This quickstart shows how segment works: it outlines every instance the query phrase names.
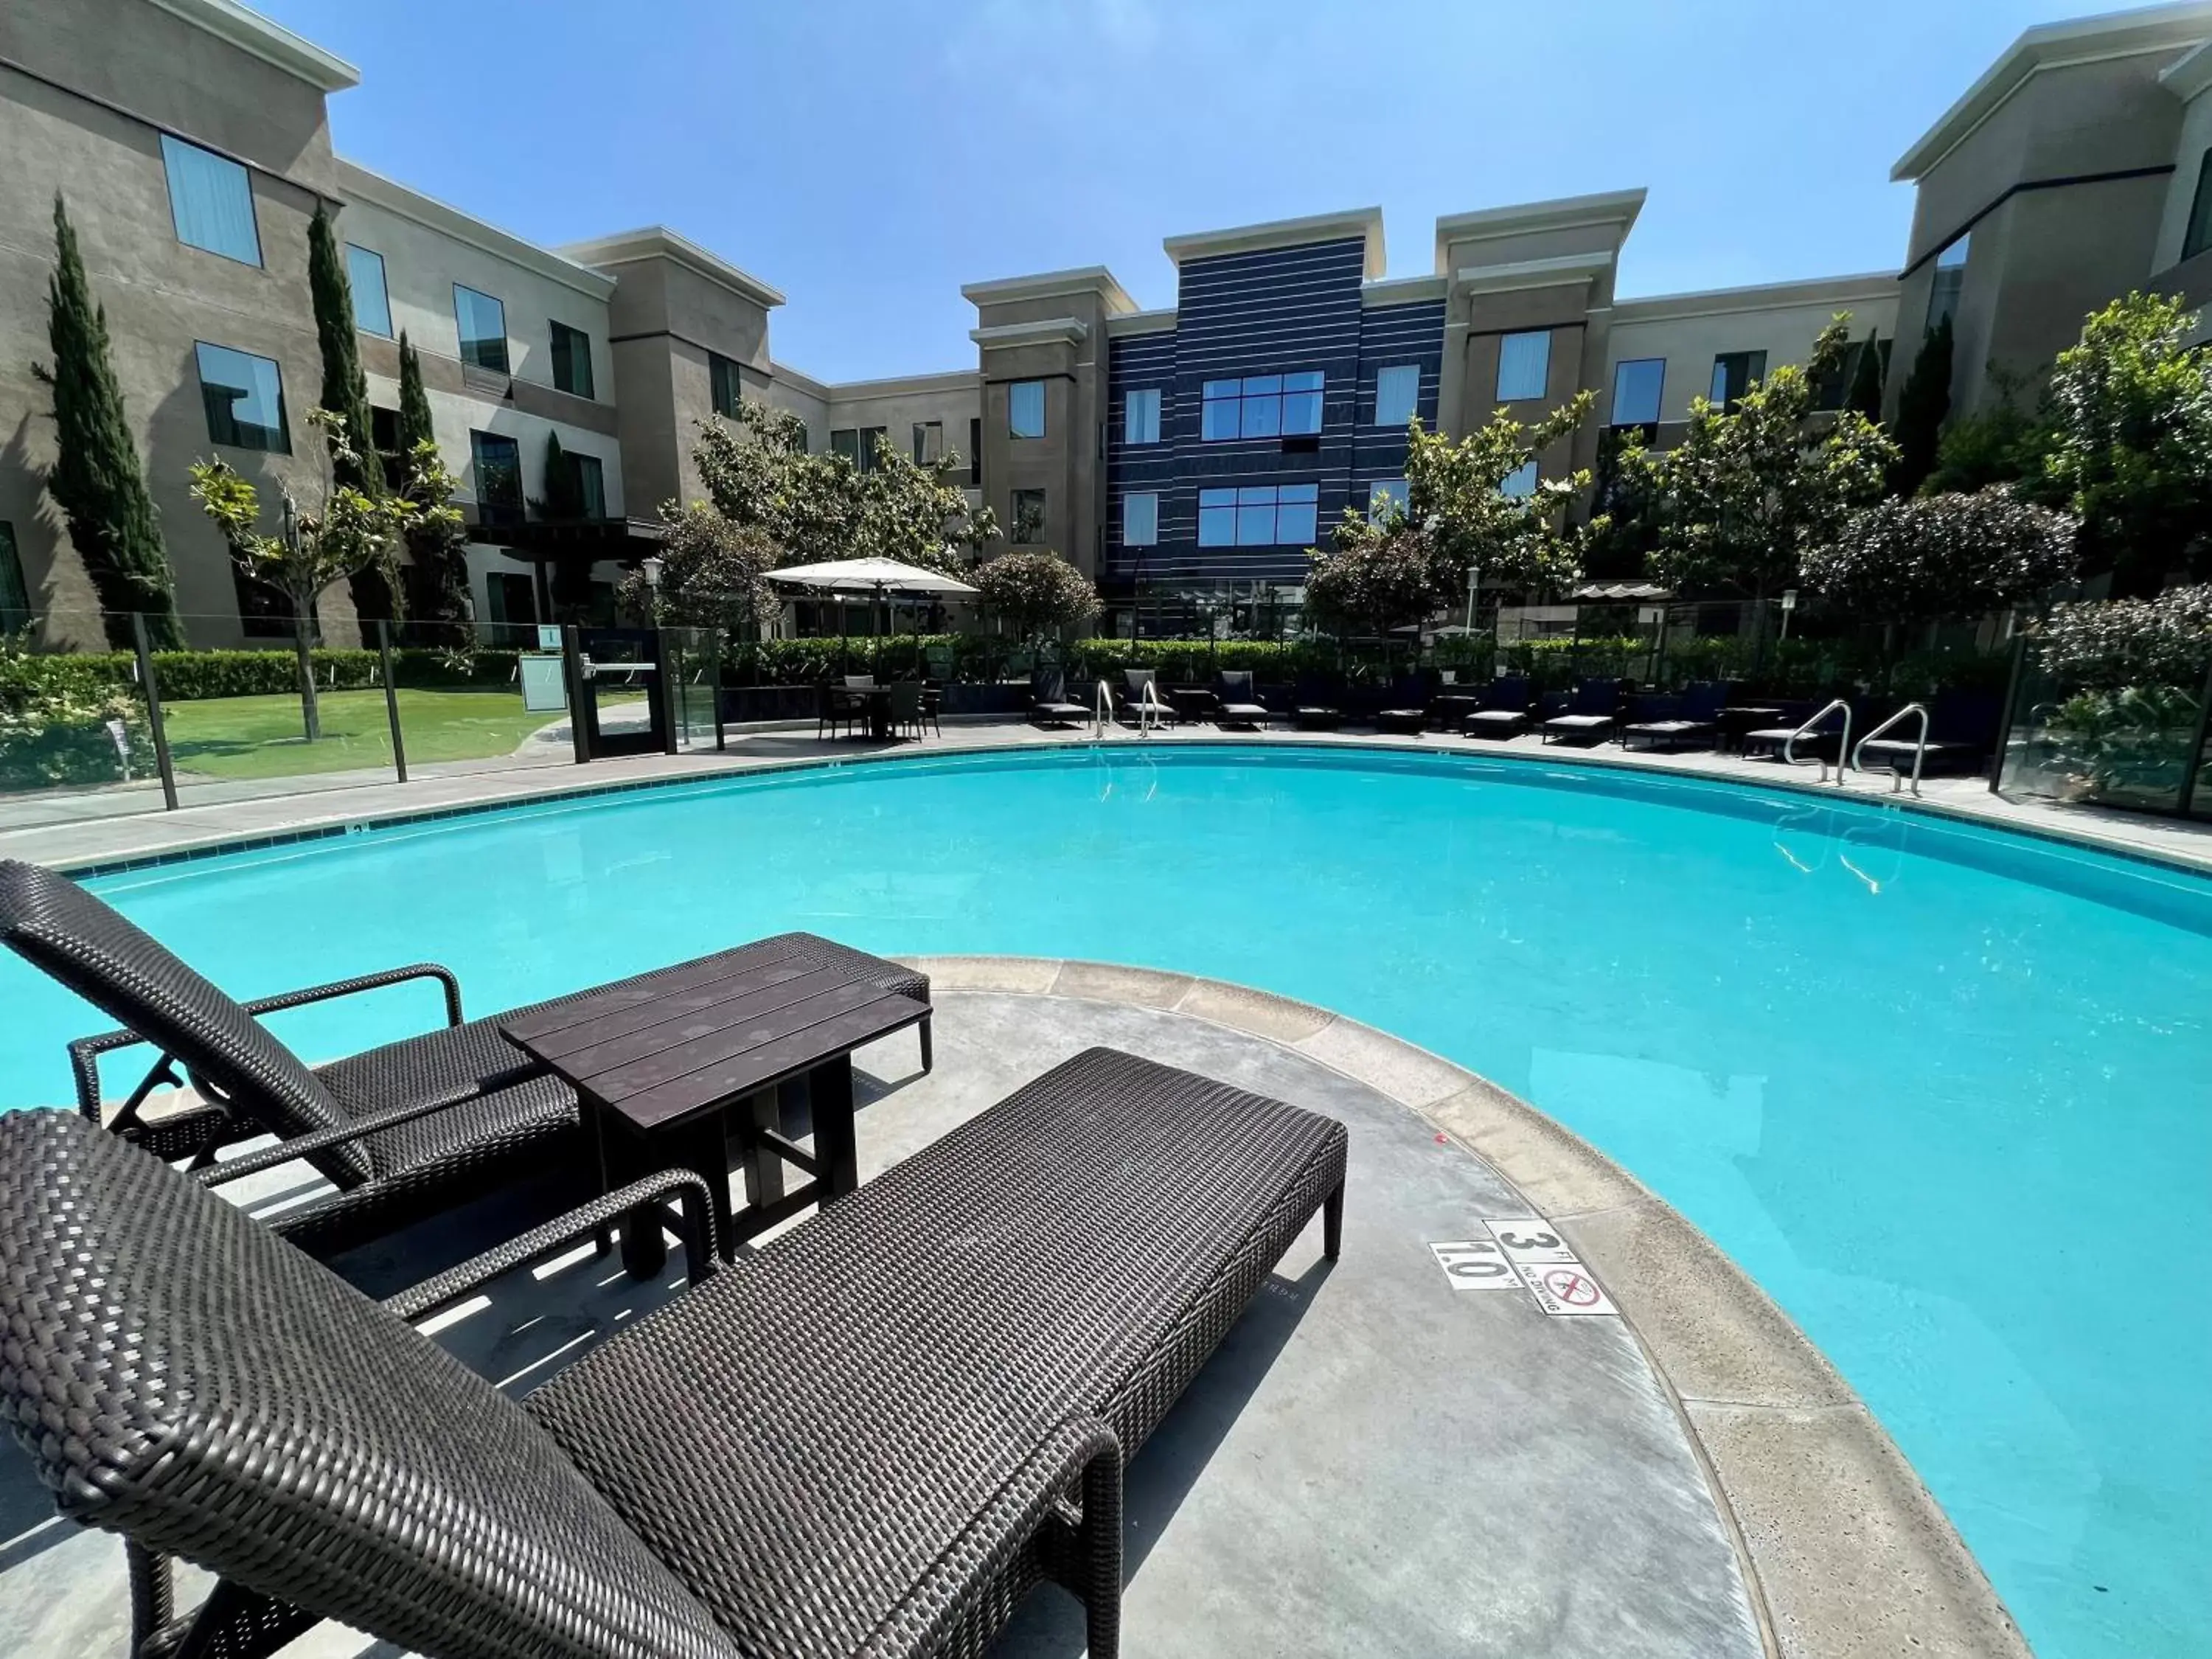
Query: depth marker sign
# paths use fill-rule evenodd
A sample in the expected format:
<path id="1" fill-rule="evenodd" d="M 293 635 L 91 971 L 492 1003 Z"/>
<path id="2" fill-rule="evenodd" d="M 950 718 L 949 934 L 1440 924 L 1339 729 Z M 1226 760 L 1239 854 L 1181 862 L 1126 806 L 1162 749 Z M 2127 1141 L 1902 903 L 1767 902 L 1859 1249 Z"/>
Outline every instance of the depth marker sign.
<path id="1" fill-rule="evenodd" d="M 1454 1291 L 1526 1290 L 1546 1315 L 1560 1317 L 1617 1316 L 1618 1310 L 1553 1224 L 1542 1217 L 1533 1216 L 1484 1221 L 1488 1237 L 1431 1243 L 1428 1246 Z"/>
<path id="2" fill-rule="evenodd" d="M 1465 1241 L 1431 1243 L 1429 1246 L 1455 1291 L 1515 1290 L 1521 1288 L 1520 1280 L 1498 1244 L 1490 1238 Z"/>
<path id="3" fill-rule="evenodd" d="M 1547 1265 L 1523 1264 L 1519 1268 L 1520 1276 L 1546 1314 L 1555 1316 L 1607 1316 L 1618 1312 L 1595 1279 L 1578 1263 Z"/>

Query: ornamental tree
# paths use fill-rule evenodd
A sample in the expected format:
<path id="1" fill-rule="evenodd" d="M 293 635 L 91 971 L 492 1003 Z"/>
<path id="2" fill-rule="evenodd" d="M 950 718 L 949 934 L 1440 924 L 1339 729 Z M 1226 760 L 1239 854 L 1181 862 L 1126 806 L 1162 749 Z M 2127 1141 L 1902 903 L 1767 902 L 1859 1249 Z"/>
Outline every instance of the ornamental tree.
<path id="1" fill-rule="evenodd" d="M 672 500 L 660 509 L 665 535 L 659 551 L 662 567 L 657 586 L 647 582 L 641 569 L 629 572 L 617 590 L 626 609 L 649 617 L 654 625 L 719 629 L 740 640 L 757 635 L 763 620 L 779 613 L 781 600 L 766 574 L 774 567 L 778 548 L 759 525 L 735 525 L 708 503 L 696 501 L 685 507 Z"/>
<path id="2" fill-rule="evenodd" d="M 179 649 L 185 643 L 157 513 L 147 487 L 112 362 L 104 309 L 92 297 L 75 233 L 58 193 L 53 206 L 58 260 L 48 286 L 49 338 L 54 358 L 52 367 L 35 366 L 34 374 L 51 391 L 58 451 L 45 480 L 97 596 L 110 645 L 128 649 L 132 643 L 131 614 L 143 616 L 149 643 L 155 649 Z"/>
<path id="3" fill-rule="evenodd" d="M 1499 408 L 1490 421 L 1458 440 L 1424 430 L 1418 417 L 1409 424 L 1405 525 L 1420 529 L 1447 594 L 1465 587 L 1468 569 L 1479 568 L 1486 585 L 1530 592 L 1571 586 L 1580 573 L 1581 532 L 1563 527 L 1565 514 L 1591 485 L 1586 468 L 1540 477 L 1531 491 L 1508 495 L 1505 485 L 1579 428 L 1593 407 L 1594 395 L 1586 390 L 1534 422 L 1522 422 Z"/>
<path id="4" fill-rule="evenodd" d="M 1052 551 L 1008 551 L 997 555 L 975 568 L 968 579 L 977 590 L 977 603 L 993 614 L 1007 621 L 1024 643 L 1032 643 L 1049 635 L 1061 635 L 1089 624 L 1101 612 L 1101 602 L 1093 583 L 1070 562 Z"/>
<path id="5" fill-rule="evenodd" d="M 2137 292 L 2114 301 L 2087 319 L 2080 341 L 2057 358 L 2051 387 L 2051 444 L 2044 474 L 2082 522 L 2084 564 L 2092 574 L 2111 571 L 2115 592 L 2123 596 L 2154 593 L 2171 570 L 2212 574 L 2212 366 L 2191 343 L 2198 319 L 2179 299 Z"/>
<path id="6" fill-rule="evenodd" d="M 1848 347 L 1847 318 L 1839 316 L 1818 336 L 1808 364 L 1784 366 L 1749 388 L 1731 410 L 1701 398 L 1693 402 L 1686 434 L 1674 448 L 1632 455 L 1631 464 L 1650 470 L 1651 485 L 1663 501 L 1659 538 L 1650 561 L 1656 577 L 1679 592 L 1734 586 L 1762 603 L 1770 593 L 1796 583 L 1807 555 L 1832 541 L 1852 511 L 1879 496 L 1896 447 L 1876 425 L 1854 410 L 1840 410 L 1818 431 L 1811 426 L 1814 385 L 1834 367 Z"/>
<path id="7" fill-rule="evenodd" d="M 1455 568 L 1437 554 L 1435 544 L 1424 528 L 1407 524 L 1390 533 L 1360 534 L 1347 522 L 1332 553 L 1315 553 L 1305 586 L 1305 608 L 1316 625 L 1339 636 L 1384 635 L 1395 629 L 1417 624 L 1449 601 L 1464 580 L 1464 567 Z"/>
<path id="8" fill-rule="evenodd" d="M 277 589 L 289 600 L 301 684 L 305 736 L 310 743 L 320 739 L 319 709 L 311 659 L 316 602 L 325 589 L 372 566 L 393 568 L 412 526 L 424 518 L 447 518 L 458 528 L 460 514 L 449 504 L 450 477 L 441 480 L 417 466 L 400 493 L 373 495 L 335 479 L 339 467 L 361 464 L 347 443 L 342 419 L 320 408 L 309 413 L 309 426 L 323 435 L 325 451 L 320 501 L 304 512 L 288 484 L 282 488 L 283 510 L 276 534 L 263 533 L 256 487 L 221 459 L 191 466 L 191 494 L 224 536 L 241 570 L 251 579 Z"/>
<path id="9" fill-rule="evenodd" d="M 2070 515 L 2020 500 L 2002 484 L 1976 493 L 1885 499 L 1853 514 L 1834 542 L 1808 555 L 1803 578 L 1851 614 L 1891 624 L 1964 619 L 2039 598 L 2075 574 L 2076 523 Z"/>
<path id="10" fill-rule="evenodd" d="M 1948 314 L 1926 334 L 1900 392 L 1893 432 L 1897 450 L 1890 469 L 1889 485 L 1893 493 L 1909 495 L 1917 490 L 1936 465 L 1942 431 L 1950 409 L 1954 354 L 1954 327 Z"/>

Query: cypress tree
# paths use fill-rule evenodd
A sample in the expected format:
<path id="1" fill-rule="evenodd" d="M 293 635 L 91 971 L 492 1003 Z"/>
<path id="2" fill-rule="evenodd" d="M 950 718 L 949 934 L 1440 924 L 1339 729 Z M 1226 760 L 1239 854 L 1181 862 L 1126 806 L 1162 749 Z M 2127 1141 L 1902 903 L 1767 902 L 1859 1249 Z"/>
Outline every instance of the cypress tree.
<path id="1" fill-rule="evenodd" d="M 1844 406 L 1863 415 L 1869 420 L 1879 422 L 1881 418 L 1885 375 L 1878 331 L 1871 331 L 1860 353 Z"/>
<path id="2" fill-rule="evenodd" d="M 1949 411 L 1954 362 L 1954 337 L 1951 319 L 1947 316 L 1927 335 L 1902 391 L 1893 434 L 1900 454 L 1890 481 L 1893 493 L 1908 495 L 1916 492 L 1936 465 L 1942 427 Z"/>
<path id="3" fill-rule="evenodd" d="M 149 641 L 156 649 L 178 649 L 185 644 L 156 510 L 149 492 L 113 371 L 103 307 L 94 303 L 73 228 L 58 192 L 53 204 L 58 262 L 49 283 L 50 340 L 55 363 L 36 372 L 52 392 L 58 449 L 46 486 L 65 518 L 71 540 L 98 595 L 109 644 L 125 649 L 133 643 L 130 614 L 143 614 Z"/>
<path id="4" fill-rule="evenodd" d="M 471 621 L 468 568 L 461 535 L 441 529 L 428 528 L 410 533 L 410 559 L 421 575 L 420 594 L 424 616 L 432 622 L 465 625 Z M 434 422 L 417 355 L 404 330 L 399 337 L 398 440 L 401 454 L 410 458 L 421 442 L 434 442 Z M 440 635 L 438 644 L 459 643 L 456 636 L 447 632 Z"/>
<path id="5" fill-rule="evenodd" d="M 424 441 L 434 441 L 434 422 L 422 375 L 419 358 L 403 329 L 399 342 L 400 366 L 399 381 L 398 439 L 402 453 L 411 454 L 416 447 Z"/>
<path id="6" fill-rule="evenodd" d="M 353 460 L 332 456 L 335 483 L 379 495 L 386 492 L 385 478 L 374 444 L 373 426 L 364 373 L 362 368 L 349 285 L 326 206 L 319 202 L 309 228 L 309 284 L 322 363 L 320 406 L 337 415 Z M 371 644 L 370 620 L 403 618 L 405 610 L 404 593 L 393 574 L 373 564 L 353 573 L 348 584 L 357 617 L 362 621 L 362 644 Z"/>

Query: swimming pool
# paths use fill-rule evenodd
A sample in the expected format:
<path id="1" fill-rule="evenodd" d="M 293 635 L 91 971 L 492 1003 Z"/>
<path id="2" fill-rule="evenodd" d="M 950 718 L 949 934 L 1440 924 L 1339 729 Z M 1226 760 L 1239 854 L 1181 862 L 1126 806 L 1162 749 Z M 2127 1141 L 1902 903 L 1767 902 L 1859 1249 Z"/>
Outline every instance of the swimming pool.
<path id="1" fill-rule="evenodd" d="M 94 884 L 231 991 L 247 996 L 427 957 L 455 966 L 478 1013 L 793 927 L 884 952 L 1011 952 L 1121 961 L 1237 980 L 1333 1007 L 1433 1048 L 1536 1102 L 1638 1173 L 1747 1267 L 1839 1365 L 1942 1499 L 2044 1659 L 2137 1659 L 2203 1651 L 2205 1539 L 2212 1529 L 2212 1427 L 2202 1406 L 2212 1345 L 2202 1307 L 2212 1243 L 2212 880 L 1871 806 L 1539 761 L 1270 746 L 1142 750 L 1136 746 L 869 763 L 484 814 L 112 876 Z M 0 1104 L 68 1100 L 62 1040 L 106 1023 L 12 958 L 0 958 Z M 285 1017 L 277 1029 L 316 1056 L 387 1039 L 435 1018 L 420 986 Z"/>

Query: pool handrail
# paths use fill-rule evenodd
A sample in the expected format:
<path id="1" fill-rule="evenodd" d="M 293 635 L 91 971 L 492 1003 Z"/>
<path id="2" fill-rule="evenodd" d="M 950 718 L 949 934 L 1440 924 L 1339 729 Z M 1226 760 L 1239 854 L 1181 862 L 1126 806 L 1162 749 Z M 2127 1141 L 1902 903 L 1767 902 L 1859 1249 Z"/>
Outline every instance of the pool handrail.
<path id="1" fill-rule="evenodd" d="M 1784 764 L 1795 766 L 1794 744 L 1798 738 L 1814 733 L 1818 725 L 1831 714 L 1840 710 L 1844 716 L 1835 781 L 1838 787 L 1844 787 L 1845 775 L 1844 760 L 1851 754 L 1850 731 L 1852 714 L 1851 706 L 1846 698 L 1835 697 L 1802 724 L 1784 742 L 1782 753 Z M 1819 763 L 1820 769 L 1819 781 L 1827 782 L 1827 761 L 1820 757 Z"/>
<path id="2" fill-rule="evenodd" d="M 1850 753 L 1852 769 L 1865 770 L 1862 757 L 1864 747 L 1906 720 L 1916 715 L 1919 720 L 1918 733 L 1914 750 L 1910 793 L 1918 798 L 1925 752 L 1929 739 L 1930 715 L 1927 706 L 1917 701 L 1910 702 L 1865 735 Z M 1897 793 L 1904 780 L 1901 768 L 1892 764 L 1892 793 Z"/>

